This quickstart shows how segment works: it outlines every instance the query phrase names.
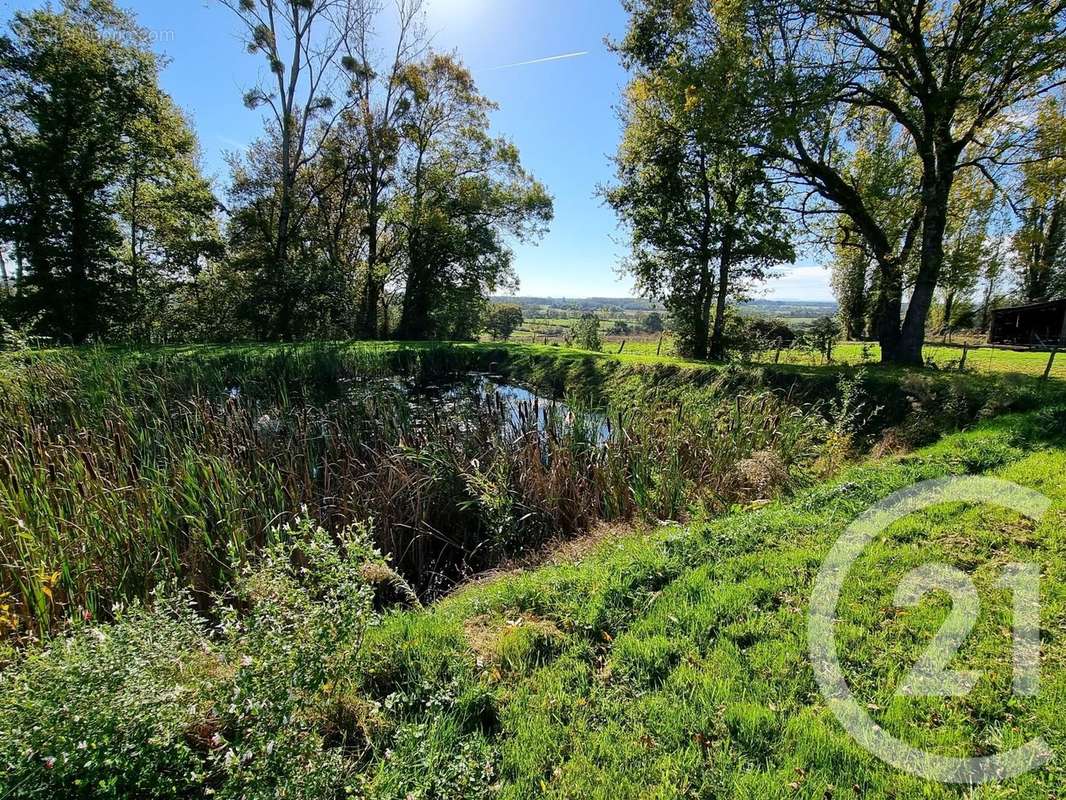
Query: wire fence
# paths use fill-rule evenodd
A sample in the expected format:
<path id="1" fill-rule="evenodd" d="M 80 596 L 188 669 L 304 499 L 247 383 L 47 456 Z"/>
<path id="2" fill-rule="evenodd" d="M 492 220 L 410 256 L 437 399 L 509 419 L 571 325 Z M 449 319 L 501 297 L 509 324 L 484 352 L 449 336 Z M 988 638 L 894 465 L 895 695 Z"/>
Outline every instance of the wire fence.
<path id="1" fill-rule="evenodd" d="M 984 345 L 926 344 L 923 352 L 927 367 L 947 372 L 967 372 L 989 374 L 1015 374 L 1047 379 L 1066 380 L 1066 351 L 1014 349 Z M 829 361 L 825 355 L 809 348 L 791 347 L 759 352 L 753 359 L 758 363 L 771 363 L 810 366 L 826 365 Z M 854 342 L 842 342 L 833 347 L 832 363 L 855 365 L 880 363 L 881 355 L 880 348 L 876 343 Z"/>

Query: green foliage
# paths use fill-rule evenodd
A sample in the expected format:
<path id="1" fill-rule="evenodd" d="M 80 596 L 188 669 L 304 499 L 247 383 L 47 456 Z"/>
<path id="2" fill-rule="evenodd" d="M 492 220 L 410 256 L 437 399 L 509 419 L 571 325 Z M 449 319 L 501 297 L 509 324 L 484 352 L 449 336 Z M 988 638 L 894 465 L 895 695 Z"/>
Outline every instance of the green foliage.
<path id="1" fill-rule="evenodd" d="M 568 343 L 580 349 L 599 352 L 602 348 L 602 339 L 600 333 L 600 321 L 597 315 L 590 313 L 586 313 L 571 326 Z"/>
<path id="2" fill-rule="evenodd" d="M 1004 726 L 1062 741 L 1060 692 L 1009 703 L 1010 662 L 998 655 L 1011 610 L 994 591 L 982 605 L 992 615 L 963 656 L 993 677 L 972 697 L 938 702 L 936 715 L 892 697 L 894 681 L 935 629 L 938 617 L 897 615 L 890 599 L 898 576 L 924 558 L 1018 560 L 1046 557 L 1051 576 L 1060 574 L 1062 408 L 992 421 L 906 457 L 851 468 L 831 483 L 811 485 L 837 434 L 861 428 L 873 402 L 887 404 L 902 387 L 901 410 L 885 407 L 885 418 L 971 421 L 1002 385 L 932 373 L 906 379 L 880 369 L 850 376 L 838 368 L 810 369 L 804 383 L 774 384 L 796 373 L 659 364 L 639 370 L 624 359 L 561 349 L 490 346 L 390 347 L 362 345 L 34 353 L 0 357 L 0 412 L 5 426 L 87 430 L 62 442 L 70 461 L 56 461 L 55 494 L 32 493 L 36 507 L 88 491 L 86 508 L 105 515 L 118 500 L 93 486 L 142 484 L 152 461 L 208 466 L 181 488 L 191 505 L 151 517 L 182 520 L 181 544 L 219 535 L 218 560 L 243 551 L 218 594 L 157 590 L 151 606 L 102 604 L 92 621 L 76 613 L 63 635 L 0 651 L 0 791 L 14 798 L 91 797 L 489 797 L 683 796 L 824 792 L 842 784 L 877 798 L 927 798 L 930 785 L 907 780 L 864 754 L 817 706 L 806 653 L 805 602 L 826 549 L 850 520 L 877 499 L 922 479 L 988 471 L 1049 493 L 1055 504 L 1041 527 L 973 509 L 938 509 L 880 541 L 841 601 L 854 684 L 885 722 L 926 742 L 995 740 Z M 316 428 L 367 444 L 393 425 L 410 447 L 386 453 L 391 476 L 407 456 L 426 468 L 412 482 L 436 486 L 451 508 L 464 496 L 501 537 L 531 542 L 524 515 L 587 508 L 593 495 L 605 510 L 638 501 L 656 527 L 608 537 L 582 558 L 475 582 L 427 609 L 417 608 L 372 544 L 389 528 L 318 526 L 301 513 L 287 526 L 198 528 L 214 509 L 257 507 L 272 519 L 271 498 L 231 495 L 220 442 L 251 455 L 238 474 L 268 455 L 314 445 Z M 550 450 L 526 428 L 529 453 L 517 453 L 513 440 L 478 439 L 463 463 L 448 460 L 466 441 L 419 440 L 389 413 L 388 395 L 378 387 L 362 397 L 351 380 L 423 368 L 436 376 L 486 364 L 611 398 L 618 446 L 557 430 Z M 214 428 L 209 408 L 196 404 L 190 417 L 208 434 L 182 450 L 135 457 L 137 440 L 172 435 L 165 417 L 201 390 L 220 397 L 237 375 L 242 390 Z M 46 559 L 20 572 L 61 600 L 69 575 L 91 576 L 98 567 Z M 1061 774 L 1048 769 L 1008 785 L 981 789 L 992 798 L 1061 795 Z M 365 429 L 321 401 L 335 385 L 346 386 L 343 406 L 374 404 Z M 63 555 L 94 546 L 89 516 L 72 506 L 79 528 L 64 541 Z M 72 452 L 72 441 L 104 437 L 108 425 L 137 432 L 116 446 Z M 815 373 L 836 400 L 817 413 L 790 402 L 816 388 Z M 1065 661 L 1061 642 L 1047 639 L 1045 678 L 1057 686 Z M 681 516 L 695 502 L 718 517 L 659 528 L 656 520 Z M 312 485 L 318 476 L 291 460 L 266 467 Z M 337 518 L 337 502 L 350 492 L 333 482 L 329 505 L 315 496 L 308 505 Z M 257 395 L 273 408 L 267 421 L 241 412 Z M 1066 602 L 1049 579 L 1048 613 L 1057 620 Z M 431 538 L 401 543 L 402 550 L 426 548 L 446 530 L 436 524 Z M 123 472 L 108 473 L 107 452 L 124 452 Z M 386 486 L 392 515 L 406 474 Z M 338 465 L 338 453 L 318 451 L 310 463 Z M 286 438 L 301 412 L 316 424 Z M 137 530 L 113 549 L 137 553 Z M 18 460 L 17 448 L 5 447 L 0 469 Z M 143 549 L 143 564 L 159 564 L 161 550 Z M 0 596 L 0 624 L 7 624 L 11 598 Z M 244 546 L 236 532 L 252 531 L 259 544 Z M 360 483 L 352 494 L 374 493 L 375 480 Z M 64 472 L 79 462 L 98 474 Z M 5 480 L 0 503 L 17 494 Z M 550 489 L 527 493 L 533 479 Z M 298 397 L 300 413 L 281 404 Z M 558 516 L 545 529 L 560 533 Z"/>
<path id="3" fill-rule="evenodd" d="M 541 235 L 552 218 L 553 206 L 548 191 L 521 167 L 517 148 L 509 141 L 489 135 L 489 112 L 495 106 L 478 92 L 470 72 L 454 57 L 434 53 L 404 72 L 412 97 L 410 113 L 402 128 L 406 147 L 410 150 L 409 168 L 402 170 L 403 189 L 396 205 L 405 235 L 405 283 L 398 337 L 411 340 L 436 338 L 467 339 L 478 332 L 465 310 L 500 288 L 515 285 L 509 237 L 521 241 Z"/>
<path id="4" fill-rule="evenodd" d="M 63 6 L 16 13 L 0 46 L 0 68 L 6 80 L 0 117 L 6 145 L 0 171 L 5 201 L 0 218 L 0 236 L 15 250 L 21 272 L 15 305 L 22 319 L 36 318 L 39 333 L 75 343 L 134 330 L 145 332 L 146 319 L 178 279 L 185 277 L 212 245 L 214 201 L 195 164 L 195 142 L 185 122 L 158 84 L 161 60 L 146 46 L 147 34 L 108 0 L 79 0 Z"/>
<path id="5" fill-rule="evenodd" d="M 1035 302 L 1066 293 L 1066 188 L 1066 138 L 1063 134 L 1066 121 L 1061 99 L 1054 98 L 1043 101 L 1036 117 L 1035 158 L 1023 165 L 1021 185 L 1022 224 L 1015 234 L 1013 245 L 1018 256 L 1017 265 L 1024 300 Z"/>
<path id="6" fill-rule="evenodd" d="M 807 330 L 804 337 L 811 347 L 815 350 L 828 362 L 832 362 L 834 349 L 843 331 L 838 321 L 831 317 L 824 317 L 815 321 Z"/>
<path id="7" fill-rule="evenodd" d="M 375 617 L 362 576 L 379 560 L 359 531 L 335 541 L 306 520 L 277 538 L 254 567 L 244 569 L 218 626 L 208 627 L 180 597 L 124 611 L 113 624 L 87 626 L 24 654 L 0 676 L 0 788 L 14 798 L 215 796 L 222 797 L 557 797 L 836 796 L 841 786 L 870 798 L 953 800 L 969 790 L 914 780 L 872 758 L 820 707 L 807 656 L 805 608 L 824 553 L 854 517 L 873 502 L 924 479 L 984 471 L 1046 492 L 1054 504 L 1044 523 L 1035 527 L 1007 512 L 974 506 L 944 506 L 895 525 L 859 562 L 841 597 L 839 627 L 850 684 L 885 728 L 922 746 L 957 750 L 986 739 L 997 747 L 1005 724 L 1019 741 L 1039 732 L 1054 746 L 1063 740 L 1061 678 L 1066 662 L 1062 641 L 1045 636 L 1044 681 L 1052 688 L 1036 698 L 1010 699 L 1009 596 L 993 587 L 1004 560 L 1042 560 L 1048 573 L 1043 613 L 1057 620 L 1066 602 L 1055 581 L 1064 568 L 1057 545 L 1066 495 L 1056 479 L 1066 463 L 1061 431 L 1047 414 L 998 419 L 906 457 L 854 467 L 835 480 L 758 510 L 745 508 L 708 523 L 637 532 L 603 541 L 578 562 L 563 562 L 475 583 L 430 608 Z M 892 600 L 901 575 L 930 558 L 973 565 L 982 601 L 982 617 L 959 657 L 985 677 L 971 697 L 935 701 L 893 697 L 901 674 L 915 661 L 943 619 L 936 604 L 901 615 Z M 1063 793 L 1062 773 L 1047 769 L 981 789 L 982 797 L 1039 800 Z"/>
<path id="8" fill-rule="evenodd" d="M 643 295 L 663 301 L 669 309 L 681 354 L 700 359 L 725 357 L 726 305 L 763 280 L 771 266 L 794 259 L 788 226 L 781 209 L 782 192 L 771 179 L 767 160 L 758 151 L 769 134 L 750 90 L 752 47 L 742 34 L 721 37 L 715 51 L 701 50 L 686 31 L 674 29 L 673 58 L 646 58 L 647 36 L 654 37 L 652 30 L 635 23 L 620 48 L 636 72 L 624 97 L 623 114 L 626 130 L 616 158 L 617 183 L 606 191 L 606 198 L 630 232 L 631 252 L 627 265 Z M 635 20 L 645 11 L 676 16 L 652 3 L 631 6 Z M 702 87 L 715 87 L 713 91 L 699 92 Z"/>
<path id="9" fill-rule="evenodd" d="M 644 332 L 653 334 L 665 331 L 665 323 L 661 314 L 654 312 L 646 316 L 641 324 L 641 328 Z"/>
<path id="10" fill-rule="evenodd" d="M 523 312 L 520 306 L 512 304 L 492 304 L 490 308 L 485 323 L 485 330 L 497 341 L 507 340 L 524 322 Z"/>
<path id="11" fill-rule="evenodd" d="M 367 564 L 381 561 L 362 530 L 350 529 L 335 539 L 304 517 L 274 532 L 275 542 L 239 571 L 231 592 L 219 600 L 224 610 L 216 632 L 192 610 L 190 598 L 182 593 L 158 595 L 149 609 L 136 605 L 117 611 L 115 621 L 107 626 L 89 625 L 25 651 L 0 679 L 0 761 L 5 767 L 0 789 L 12 799 L 65 796 L 166 798 L 184 796 L 207 787 L 219 798 L 321 797 L 341 794 L 353 771 L 341 753 L 367 746 L 345 694 L 362 637 L 373 620 L 373 592 L 362 576 Z"/>

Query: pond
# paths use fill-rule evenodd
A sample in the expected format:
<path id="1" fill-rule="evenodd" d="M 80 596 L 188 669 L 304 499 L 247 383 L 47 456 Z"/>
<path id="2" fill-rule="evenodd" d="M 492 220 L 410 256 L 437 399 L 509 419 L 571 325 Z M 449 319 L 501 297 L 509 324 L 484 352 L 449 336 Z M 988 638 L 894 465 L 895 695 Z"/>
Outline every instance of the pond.
<path id="1" fill-rule="evenodd" d="M 576 408 L 565 402 L 539 393 L 531 388 L 510 382 L 502 376 L 489 373 L 471 372 L 451 377 L 447 380 L 428 382 L 399 376 L 356 380 L 349 388 L 348 398 L 361 403 L 370 399 L 379 402 L 383 395 L 390 394 L 402 400 L 415 424 L 450 417 L 459 424 L 474 417 L 498 419 L 503 433 L 516 436 L 534 429 L 541 433 L 579 430 L 602 445 L 611 439 L 612 427 L 606 414 L 601 411 Z"/>

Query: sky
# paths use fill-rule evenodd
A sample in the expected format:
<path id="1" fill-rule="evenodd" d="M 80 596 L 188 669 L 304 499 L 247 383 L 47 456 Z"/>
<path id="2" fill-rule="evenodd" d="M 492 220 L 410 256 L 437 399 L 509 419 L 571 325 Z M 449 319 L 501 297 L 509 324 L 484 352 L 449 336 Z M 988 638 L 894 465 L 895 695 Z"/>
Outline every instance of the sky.
<path id="1" fill-rule="evenodd" d="M 618 227 L 613 213 L 597 195 L 597 188 L 612 181 L 611 156 L 622 134 L 616 108 L 627 75 L 604 40 L 621 38 L 627 21 L 620 0 L 427 0 L 427 29 L 436 50 L 457 51 L 485 95 L 500 105 L 492 120 L 495 132 L 516 142 L 525 167 L 548 188 L 555 200 L 555 217 L 548 234 L 533 244 L 517 243 L 515 264 L 520 280 L 520 295 L 560 297 L 621 297 L 633 294 L 632 280 L 617 273 L 626 251 L 624 231 Z M 163 86 L 191 118 L 201 142 L 205 170 L 216 179 L 216 188 L 222 192 L 226 182 L 225 152 L 244 148 L 264 130 L 262 114 L 245 109 L 240 98 L 265 72 L 261 57 L 247 54 L 239 39 L 240 22 L 216 0 L 119 0 L 152 35 L 153 46 L 170 60 L 161 77 Z M 768 284 L 764 296 L 770 299 L 832 300 L 827 270 L 802 261 Z M 14 10 L 42 6 L 43 0 L 0 0 L 0 13 L 6 20 Z M 385 19 L 381 35 L 389 35 Z"/>

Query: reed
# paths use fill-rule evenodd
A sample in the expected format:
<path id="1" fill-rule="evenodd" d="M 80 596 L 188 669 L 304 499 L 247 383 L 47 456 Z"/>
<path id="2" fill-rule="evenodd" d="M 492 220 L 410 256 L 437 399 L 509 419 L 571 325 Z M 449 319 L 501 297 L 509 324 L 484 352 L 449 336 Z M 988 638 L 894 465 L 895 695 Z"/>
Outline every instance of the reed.
<path id="1" fill-rule="evenodd" d="M 671 519 L 719 512 L 735 504 L 770 497 L 808 479 L 832 443 L 834 431 L 820 411 L 771 392 L 729 393 L 708 389 L 669 401 L 592 413 L 539 399 L 511 405 L 492 393 L 429 403 L 410 402 L 405 380 L 438 378 L 463 365 L 450 351 L 311 348 L 173 352 L 147 360 L 134 353 L 92 351 L 34 359 L 4 370 L 0 409 L 0 625 L 7 636 L 45 635 L 72 618 L 108 619 L 116 603 L 147 597 L 162 580 L 179 579 L 205 607 L 231 583 L 236 568 L 269 542 L 271 531 L 306 511 L 330 532 L 368 521 L 379 547 L 422 596 L 435 597 L 471 575 L 602 522 L 634 518 Z"/>

